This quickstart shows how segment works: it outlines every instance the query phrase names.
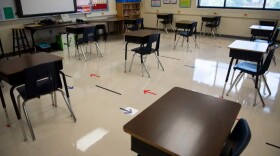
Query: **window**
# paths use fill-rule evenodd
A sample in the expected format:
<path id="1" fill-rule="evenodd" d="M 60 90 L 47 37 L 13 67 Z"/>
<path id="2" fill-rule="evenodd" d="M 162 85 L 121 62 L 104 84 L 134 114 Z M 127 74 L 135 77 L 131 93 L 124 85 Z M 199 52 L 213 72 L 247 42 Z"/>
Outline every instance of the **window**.
<path id="1" fill-rule="evenodd" d="M 263 8 L 264 2 L 264 0 L 226 0 L 226 7 L 242 8 Z"/>
<path id="2" fill-rule="evenodd" d="M 224 0 L 200 0 L 199 3 L 200 1 L 200 6 L 209 7 L 223 7 L 224 5 Z"/>
<path id="3" fill-rule="evenodd" d="M 280 0 L 266 0 L 266 4 L 265 8 L 268 9 L 280 9 Z"/>
<path id="4" fill-rule="evenodd" d="M 273 9 L 280 10 L 280 0 L 198 0 L 198 7 L 208 7 L 227 8 L 242 8 L 259 9 Z"/>

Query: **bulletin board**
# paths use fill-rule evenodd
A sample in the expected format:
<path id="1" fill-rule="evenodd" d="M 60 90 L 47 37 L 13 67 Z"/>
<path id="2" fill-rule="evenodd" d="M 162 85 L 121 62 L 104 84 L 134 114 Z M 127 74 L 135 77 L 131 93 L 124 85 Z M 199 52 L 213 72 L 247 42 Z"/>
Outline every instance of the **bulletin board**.
<path id="1" fill-rule="evenodd" d="M 16 7 L 14 1 L 15 0 L 0 0 L 0 21 L 10 20 L 15 19 L 17 19 L 17 16 L 15 15 L 16 11 Z"/>

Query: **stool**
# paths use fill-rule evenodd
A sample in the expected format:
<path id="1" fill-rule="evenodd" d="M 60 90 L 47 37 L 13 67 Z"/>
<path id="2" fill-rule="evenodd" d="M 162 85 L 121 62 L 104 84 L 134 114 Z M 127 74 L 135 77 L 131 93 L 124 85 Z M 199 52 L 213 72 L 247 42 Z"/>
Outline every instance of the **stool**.
<path id="1" fill-rule="evenodd" d="M 107 38 L 106 27 L 104 24 L 97 24 L 95 27 L 96 31 L 97 41 L 98 41 L 100 37 L 99 34 L 99 30 L 102 30 L 103 38 L 103 39 L 106 43 Z"/>
<path id="2" fill-rule="evenodd" d="M 20 57 L 21 55 L 22 49 L 24 53 L 25 52 L 27 52 L 25 51 L 30 50 L 30 47 L 25 33 L 24 28 L 12 28 L 13 42 L 13 55 L 17 55 L 15 54 L 18 53 Z"/>
<path id="3" fill-rule="evenodd" d="M 1 37 L 0 39 L 0 46 L 1 54 L 0 59 L 5 58 L 4 51 L 2 46 Z"/>

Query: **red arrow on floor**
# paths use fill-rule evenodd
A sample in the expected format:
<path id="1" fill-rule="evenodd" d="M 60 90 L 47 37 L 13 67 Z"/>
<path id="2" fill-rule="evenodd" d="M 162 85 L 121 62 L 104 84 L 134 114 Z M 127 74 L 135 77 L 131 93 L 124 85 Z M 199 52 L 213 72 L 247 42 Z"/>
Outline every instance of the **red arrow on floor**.
<path id="1" fill-rule="evenodd" d="M 147 93 L 155 95 L 157 94 L 149 91 L 151 90 L 144 90 L 144 94 L 148 94 Z"/>
<path id="2" fill-rule="evenodd" d="M 94 77 L 101 77 L 95 74 L 90 74 L 90 77 L 96 76 Z"/>

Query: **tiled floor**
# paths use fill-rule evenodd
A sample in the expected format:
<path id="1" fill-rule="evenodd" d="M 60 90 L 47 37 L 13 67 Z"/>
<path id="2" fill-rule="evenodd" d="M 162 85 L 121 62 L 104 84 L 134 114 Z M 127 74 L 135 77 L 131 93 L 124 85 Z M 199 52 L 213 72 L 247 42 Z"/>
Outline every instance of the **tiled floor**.
<path id="1" fill-rule="evenodd" d="M 155 55 L 149 55 L 146 62 L 151 78 L 141 76 L 141 69 L 139 56 L 135 58 L 134 64 L 131 72 L 124 73 L 124 49 L 125 43 L 123 39 L 112 36 L 108 42 L 99 42 L 104 57 L 97 56 L 95 51 L 91 54 L 87 53 L 88 61 L 75 57 L 73 48 L 69 59 L 66 51 L 60 51 L 52 54 L 63 56 L 64 72 L 71 77 L 67 77 L 68 85 L 73 88 L 70 92 L 72 106 L 77 118 L 77 124 L 72 120 L 61 96 L 58 93 L 58 108 L 53 108 L 50 96 L 44 96 L 40 100 L 36 99 L 28 103 L 31 119 L 37 140 L 33 143 L 24 118 L 25 128 L 30 141 L 24 142 L 9 96 L 10 85 L 3 83 L 3 90 L 12 124 L 10 128 L 5 127 L 4 112 L 0 108 L 0 156 L 7 156 L 107 156 L 111 155 L 120 156 L 133 156 L 137 154 L 130 150 L 130 136 L 123 131 L 123 125 L 135 116 L 124 114 L 120 108 L 131 107 L 139 110 L 136 115 L 162 96 L 172 88 L 176 86 L 192 90 L 217 97 L 221 95 L 229 61 L 229 51 L 227 47 L 234 39 L 221 38 L 215 39 L 208 37 L 198 36 L 199 49 L 194 48 L 194 43 L 191 39 L 192 52 L 187 52 L 185 44 L 182 48 L 178 43 L 176 50 L 172 50 L 174 33 L 164 34 L 161 35 L 160 55 L 165 71 L 157 68 Z M 257 99 L 257 105 L 253 107 L 254 88 L 252 80 L 248 78 L 243 78 L 241 83 L 231 91 L 230 95 L 223 98 L 241 103 L 242 107 L 238 117 L 247 119 L 251 128 L 252 138 L 250 143 L 242 155 L 247 156 L 280 156 L 280 149 L 266 145 L 267 142 L 275 145 L 280 146 L 280 126 L 279 122 L 280 116 L 280 97 L 279 93 L 280 67 L 280 51 L 279 48 L 276 52 L 277 65 L 271 64 L 267 78 L 272 94 L 268 97 L 268 92 L 261 88 L 266 106 L 263 108 L 259 99 Z M 121 95 L 99 88 L 95 85 L 107 88 L 121 94 Z M 146 89 L 150 90 L 157 95 L 142 93 Z M 129 44 L 129 49 L 138 45 Z M 133 53 L 129 52 L 129 62 Z M 91 73 L 99 76 L 90 77 Z"/>

